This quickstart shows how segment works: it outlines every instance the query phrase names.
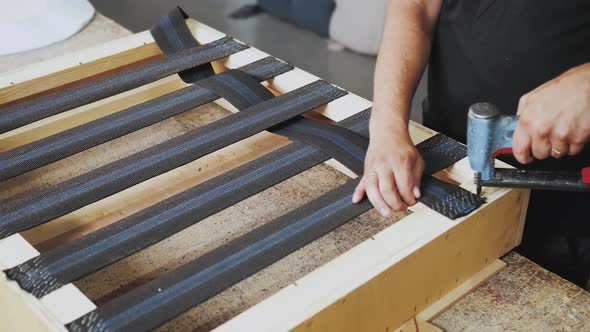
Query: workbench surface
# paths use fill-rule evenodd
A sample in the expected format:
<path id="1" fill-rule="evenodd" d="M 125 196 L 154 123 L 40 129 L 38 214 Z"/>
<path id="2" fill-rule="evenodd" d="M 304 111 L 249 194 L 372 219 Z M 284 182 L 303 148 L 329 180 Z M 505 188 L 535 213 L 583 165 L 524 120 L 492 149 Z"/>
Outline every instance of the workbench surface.
<path id="1" fill-rule="evenodd" d="M 515 252 L 511 252 L 501 259 L 508 264 L 505 269 L 487 281 L 474 291 L 435 319 L 432 323 L 446 331 L 590 331 L 590 293 L 546 270 Z"/>
<path id="2" fill-rule="evenodd" d="M 547 271 L 516 253 L 511 253 L 503 258 L 508 267 L 490 279 L 470 294 L 437 317 L 432 323 L 446 331 L 590 331 L 590 293 Z M 42 49 L 10 56 L 0 56 L 0 73 L 8 70 L 88 47 L 93 45 L 131 34 L 128 30 L 98 13 L 90 24 L 81 32 L 68 40 Z"/>

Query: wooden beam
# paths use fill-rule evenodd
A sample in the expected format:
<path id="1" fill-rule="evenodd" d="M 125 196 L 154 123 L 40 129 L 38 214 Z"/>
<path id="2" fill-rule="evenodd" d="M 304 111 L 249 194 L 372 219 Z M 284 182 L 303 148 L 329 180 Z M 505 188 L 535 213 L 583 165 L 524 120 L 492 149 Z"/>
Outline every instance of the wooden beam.
<path id="1" fill-rule="evenodd" d="M 507 265 L 503 260 L 497 259 L 465 281 L 437 301 L 426 308 L 416 316 L 418 318 L 424 321 L 431 321 L 436 318 L 445 311 L 466 296 L 485 282 L 506 268 Z"/>

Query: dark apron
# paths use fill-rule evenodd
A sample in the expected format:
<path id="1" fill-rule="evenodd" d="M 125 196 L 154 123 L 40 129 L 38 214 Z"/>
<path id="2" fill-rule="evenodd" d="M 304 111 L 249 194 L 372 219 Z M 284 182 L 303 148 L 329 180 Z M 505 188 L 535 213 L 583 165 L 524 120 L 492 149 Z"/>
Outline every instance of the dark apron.
<path id="1" fill-rule="evenodd" d="M 465 143 L 467 110 L 472 103 L 486 101 L 496 104 L 503 114 L 515 114 L 520 96 L 573 67 L 590 62 L 590 0 L 549 1 L 522 0 L 444 0 L 435 34 L 429 66 L 428 96 L 430 107 L 424 110 L 424 124 Z M 534 191 L 531 195 L 521 252 L 539 263 L 579 284 L 584 283 L 590 273 L 590 193 L 544 192 Z M 538 162 L 525 166 L 519 165 L 513 160 L 505 160 L 518 167 L 558 170 L 577 170 L 590 165 L 590 143 L 578 157 Z"/>

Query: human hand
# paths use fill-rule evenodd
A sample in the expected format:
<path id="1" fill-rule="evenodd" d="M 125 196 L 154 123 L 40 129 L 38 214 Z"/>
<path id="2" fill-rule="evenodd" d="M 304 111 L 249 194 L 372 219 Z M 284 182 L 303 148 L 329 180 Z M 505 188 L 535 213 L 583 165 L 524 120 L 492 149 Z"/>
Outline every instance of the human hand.
<path id="1" fill-rule="evenodd" d="M 409 136 L 407 128 L 397 131 L 391 128 L 384 128 L 373 129 L 365 161 L 364 174 L 353 194 L 353 202 L 357 203 L 361 201 L 365 194 L 379 213 L 385 217 L 389 216 L 393 210 L 401 211 L 416 203 L 416 199 L 420 197 L 420 182 L 424 167 L 424 162 Z"/>
<path id="2" fill-rule="evenodd" d="M 535 159 L 545 159 L 551 156 L 558 158 L 568 155 L 577 155 L 590 139 L 590 63 L 570 70 L 521 97 L 518 107 L 519 122 L 513 137 L 513 151 L 516 158 L 522 164 L 530 163 Z"/>

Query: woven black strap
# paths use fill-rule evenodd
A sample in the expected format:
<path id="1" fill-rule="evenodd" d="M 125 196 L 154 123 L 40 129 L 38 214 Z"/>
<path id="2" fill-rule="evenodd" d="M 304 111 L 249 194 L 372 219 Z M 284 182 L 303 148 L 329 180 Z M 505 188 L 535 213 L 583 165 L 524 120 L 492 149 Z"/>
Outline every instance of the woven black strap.
<path id="1" fill-rule="evenodd" d="M 342 163 L 358 174 L 362 174 L 363 168 L 362 164 L 368 144 L 368 139 L 350 130 L 299 116 L 280 124 L 267 129 L 271 132 L 285 136 L 292 140 L 299 140 L 315 146 Z M 237 70 L 227 71 L 225 76 L 197 83 L 216 93 L 238 109 L 243 109 L 267 100 L 273 99 L 274 95 L 246 73 Z"/>
<path id="2" fill-rule="evenodd" d="M 346 92 L 324 81 L 316 81 L 293 91 L 254 106 L 150 148 L 59 184 L 37 192 L 31 193 L 19 199 L 0 206 L 0 238 L 39 225 L 137 184 L 148 179 L 178 167 L 296 116 L 316 108 L 344 95 Z M 213 77 L 225 76 L 224 73 Z"/>
<path id="3" fill-rule="evenodd" d="M 190 68 L 211 62 L 249 47 L 228 37 L 194 48 L 180 51 L 172 55 L 150 61 L 91 81 L 80 83 L 58 91 L 16 103 L 11 103 L 5 106 L 0 106 L 0 134 L 34 122 L 47 117 L 127 91 Z"/>
<path id="4" fill-rule="evenodd" d="M 157 24 L 150 29 L 151 33 L 159 47 L 167 56 L 97 79 L 24 101 L 0 107 L 0 134 L 39 120 L 146 84 L 176 73 L 186 82 L 191 83 L 215 74 L 210 62 L 227 56 L 249 47 L 228 37 L 201 46 L 194 38 L 185 21 L 188 16 L 181 8 L 177 7 L 161 18 Z"/>
<path id="5" fill-rule="evenodd" d="M 5 152 L 0 152 L 0 181 L 8 179 L 49 164 L 95 146 L 122 136 L 217 99 L 218 95 L 198 85 L 192 85 L 187 87 L 156 98 L 115 113 L 31 143 Z M 269 57 L 239 68 L 257 81 L 264 81 L 290 70 L 292 66 L 274 58 Z"/>
<path id="6" fill-rule="evenodd" d="M 302 117 L 298 117 L 281 124 L 270 129 L 274 133 L 282 135 L 292 139 L 298 140 L 315 146 L 337 160 L 355 173 L 359 175 L 363 173 L 363 164 L 368 144 L 368 139 L 353 131 L 345 128 L 324 123 L 312 120 Z"/>
<path id="7" fill-rule="evenodd" d="M 166 15 L 161 17 L 158 23 L 149 30 L 151 34 L 161 50 L 167 55 L 175 54 L 183 50 L 197 47 L 199 44 L 191 32 L 185 21 L 189 17 L 182 8 L 176 7 Z M 205 63 L 182 71 L 178 73 L 182 80 L 188 83 L 192 83 L 211 76 L 215 74 L 214 70 L 210 63 Z"/>

